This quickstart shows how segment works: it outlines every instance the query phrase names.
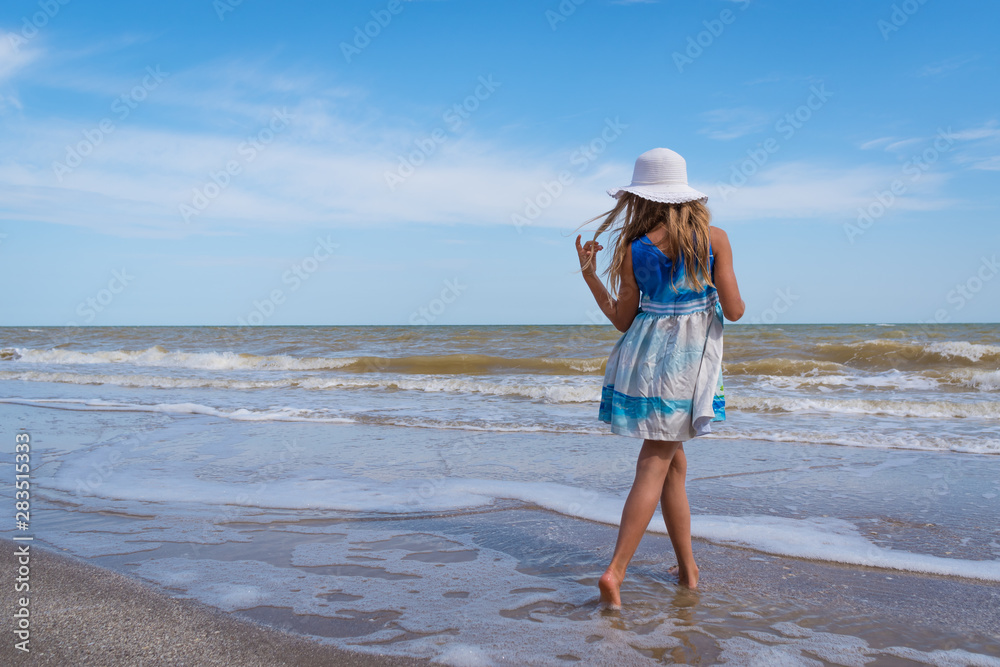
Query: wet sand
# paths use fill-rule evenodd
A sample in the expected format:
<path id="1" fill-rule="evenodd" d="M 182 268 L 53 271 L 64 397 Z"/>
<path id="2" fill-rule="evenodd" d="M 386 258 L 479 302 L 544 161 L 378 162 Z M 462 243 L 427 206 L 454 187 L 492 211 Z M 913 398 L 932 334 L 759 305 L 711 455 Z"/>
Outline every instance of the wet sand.
<path id="1" fill-rule="evenodd" d="M 272 666 L 277 665 L 338 665 L 363 667 L 425 665 L 427 661 L 349 652 L 233 616 L 193 600 L 173 598 L 143 584 L 134 578 L 31 544 L 30 654 L 17 650 L 8 631 L 0 648 L 0 663 L 8 665 L 130 665 L 149 664 L 179 666 L 210 665 Z M 4 591 L 13 591 L 15 542 L 5 538 L 1 539 L 5 566 L 0 568 L 0 584 Z M 10 619 L 16 605 L 14 594 L 4 593 L 4 618 Z"/>

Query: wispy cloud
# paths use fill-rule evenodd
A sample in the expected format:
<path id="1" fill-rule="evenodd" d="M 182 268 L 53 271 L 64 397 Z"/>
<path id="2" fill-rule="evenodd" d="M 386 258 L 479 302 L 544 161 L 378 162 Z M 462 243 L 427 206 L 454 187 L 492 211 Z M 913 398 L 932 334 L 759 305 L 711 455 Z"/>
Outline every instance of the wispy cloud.
<path id="1" fill-rule="evenodd" d="M 987 139 L 996 139 L 1000 138 L 1000 127 L 998 127 L 996 120 L 992 120 L 979 127 L 969 128 L 950 133 L 956 139 L 965 141 Z"/>
<path id="2" fill-rule="evenodd" d="M 978 59 L 978 55 L 974 56 L 957 56 L 935 63 L 929 64 L 924 66 L 917 72 L 917 76 L 923 77 L 940 75 L 957 69 L 968 63 L 972 62 Z"/>
<path id="3" fill-rule="evenodd" d="M 697 131 L 715 140 L 732 140 L 762 130 L 769 124 L 770 118 L 761 111 L 745 107 L 710 110 L 701 114 L 702 120 L 710 125 Z"/>
<path id="4" fill-rule="evenodd" d="M 992 119 L 979 126 L 969 127 L 957 130 L 950 127 L 940 128 L 937 135 L 898 139 L 894 137 L 883 137 L 866 142 L 859 147 L 863 150 L 867 150 L 881 147 L 886 151 L 904 154 L 913 151 L 913 147 L 925 143 L 937 153 L 948 153 L 948 161 L 959 168 L 990 171 L 1000 170 L 1000 125 L 996 119 Z M 949 140 L 943 152 L 935 145 L 942 140 Z"/>
<path id="5" fill-rule="evenodd" d="M 904 150 L 911 146 L 924 142 L 926 138 L 920 137 L 914 137 L 912 138 L 904 139 L 891 142 L 884 147 L 884 150 L 889 152 Z"/>
<path id="6" fill-rule="evenodd" d="M 1000 155 L 994 155 L 989 157 L 974 159 L 969 162 L 969 166 L 971 169 L 991 171 L 1000 171 Z"/>
<path id="7" fill-rule="evenodd" d="M 41 55 L 41 49 L 36 47 L 19 47 L 12 38 L 13 34 L 0 32 L 0 83 L 4 83 L 22 69 Z"/>
<path id="8" fill-rule="evenodd" d="M 784 74 L 776 72 L 772 72 L 764 76 L 756 78 L 743 82 L 743 85 L 753 86 L 771 83 L 801 83 L 801 82 L 813 84 L 822 82 L 821 78 L 814 75 Z M 731 0 L 735 2 L 740 0 Z"/>
<path id="9" fill-rule="evenodd" d="M 766 219 L 795 219 L 805 222 L 839 220 L 856 215 L 857 208 L 869 205 L 877 193 L 902 176 L 899 168 L 894 166 L 868 165 L 846 168 L 836 168 L 807 162 L 797 161 L 780 164 L 763 170 L 754 177 L 754 181 L 724 196 L 715 184 L 693 183 L 693 187 L 710 194 L 709 203 L 714 218 L 724 225 L 727 220 L 740 221 Z M 958 203 L 942 195 L 941 190 L 950 177 L 943 173 L 929 172 L 921 176 L 918 189 L 911 184 L 906 195 L 899 197 L 893 210 L 921 211 L 942 209 Z"/>
<path id="10" fill-rule="evenodd" d="M 893 141 L 894 137 L 886 137 L 882 137 L 865 142 L 860 147 L 861 150 L 869 150 L 883 146 Z"/>
<path id="11" fill-rule="evenodd" d="M 974 170 L 996 171 L 1000 169 L 1000 130 L 997 120 L 993 119 L 978 127 L 973 127 L 953 132 L 951 136 L 965 144 L 960 147 L 955 158 L 955 162 Z"/>

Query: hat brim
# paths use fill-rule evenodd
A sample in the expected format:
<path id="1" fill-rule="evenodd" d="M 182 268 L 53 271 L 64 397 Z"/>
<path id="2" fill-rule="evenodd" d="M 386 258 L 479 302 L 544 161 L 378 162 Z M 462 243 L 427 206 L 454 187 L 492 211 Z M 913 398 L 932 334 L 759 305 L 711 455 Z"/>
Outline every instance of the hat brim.
<path id="1" fill-rule="evenodd" d="M 606 190 L 610 196 L 617 199 L 625 192 L 629 192 L 645 199 L 662 203 L 680 204 L 695 201 L 706 203 L 708 199 L 707 195 L 687 185 L 676 184 L 667 186 L 651 186 L 633 185 Z"/>

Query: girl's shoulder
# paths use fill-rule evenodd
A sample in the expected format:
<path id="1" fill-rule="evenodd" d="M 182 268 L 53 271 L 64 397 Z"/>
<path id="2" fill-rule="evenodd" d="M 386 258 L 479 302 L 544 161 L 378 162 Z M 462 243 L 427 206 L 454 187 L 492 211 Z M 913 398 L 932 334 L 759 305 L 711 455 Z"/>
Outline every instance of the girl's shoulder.
<path id="1" fill-rule="evenodd" d="M 724 230 L 715 226 L 709 226 L 710 234 L 710 243 L 713 248 L 729 248 L 729 241 L 728 236 Z"/>

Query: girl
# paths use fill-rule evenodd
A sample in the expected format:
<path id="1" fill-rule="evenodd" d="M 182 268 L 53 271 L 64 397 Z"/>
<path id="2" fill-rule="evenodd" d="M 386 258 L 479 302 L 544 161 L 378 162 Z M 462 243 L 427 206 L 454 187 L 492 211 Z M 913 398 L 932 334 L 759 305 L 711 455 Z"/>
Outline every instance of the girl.
<path id="1" fill-rule="evenodd" d="M 581 235 L 575 240 L 582 272 L 600 308 L 623 335 L 609 353 L 598 418 L 609 423 L 614 434 L 645 438 L 638 457 L 634 481 L 623 510 L 617 542 L 611 563 L 598 582 L 602 602 L 620 609 L 620 588 L 629 563 L 659 503 L 678 562 L 670 571 L 677 574 L 680 585 L 697 588 L 699 572 L 692 553 L 689 506 L 685 488 L 686 460 L 682 442 L 710 432 L 710 422 L 725 420 L 722 378 L 722 319 L 739 320 L 745 309 L 734 274 L 731 248 L 725 231 L 711 226 L 706 195 L 688 186 L 685 160 L 674 151 L 658 147 L 637 158 L 631 185 L 607 191 L 618 200 L 591 240 L 581 246 Z M 596 253 L 604 248 L 596 238 L 610 228 L 617 233 L 607 273 L 614 299 L 596 275 Z M 611 226 L 621 216 L 620 228 Z"/>

